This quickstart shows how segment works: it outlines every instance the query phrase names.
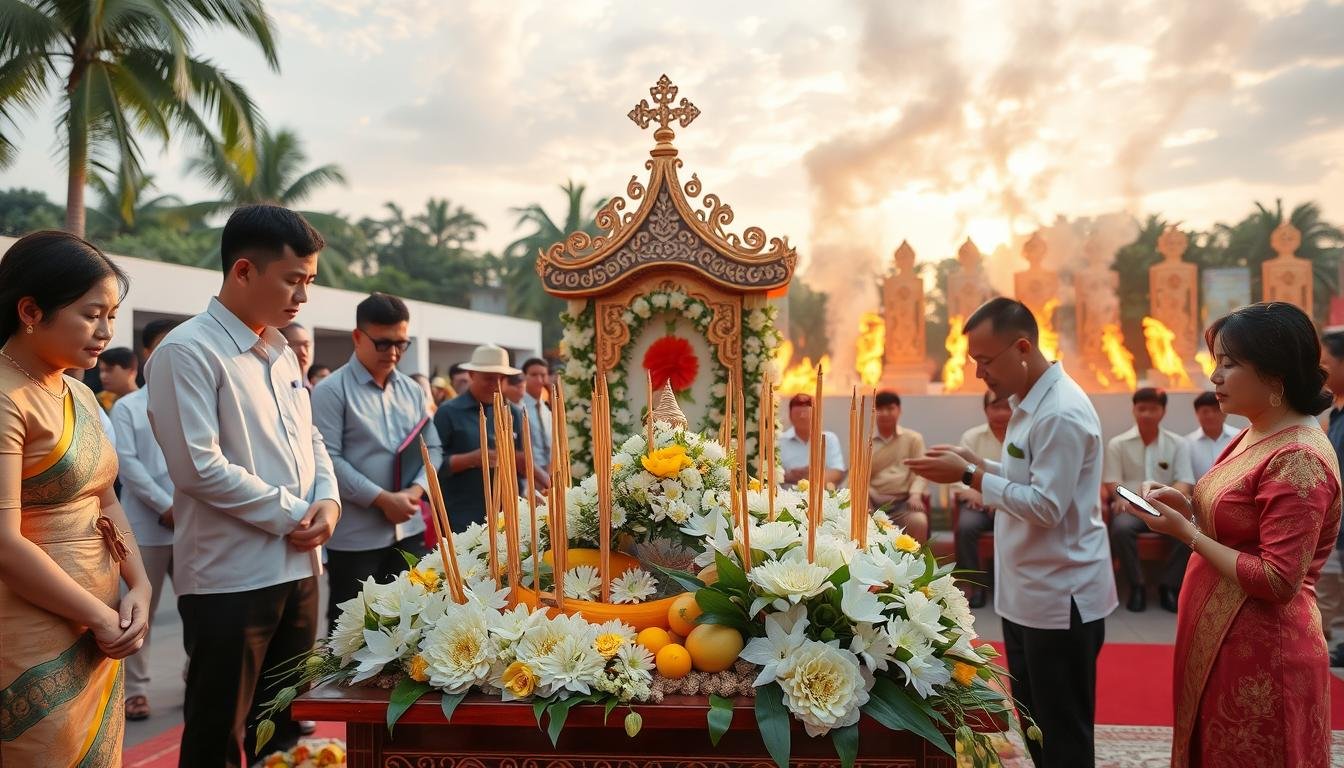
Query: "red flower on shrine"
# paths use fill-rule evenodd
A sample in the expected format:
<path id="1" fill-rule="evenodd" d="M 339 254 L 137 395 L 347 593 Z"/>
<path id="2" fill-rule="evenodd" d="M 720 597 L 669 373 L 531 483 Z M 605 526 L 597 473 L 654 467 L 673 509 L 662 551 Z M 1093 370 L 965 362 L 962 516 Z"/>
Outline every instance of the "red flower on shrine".
<path id="1" fill-rule="evenodd" d="M 660 388 L 670 379 L 673 390 L 679 392 L 689 388 L 695 379 L 699 368 L 699 361 L 691 344 L 686 340 L 676 336 L 668 335 L 657 340 L 648 348 L 643 359 L 643 366 L 651 374 L 653 387 Z"/>

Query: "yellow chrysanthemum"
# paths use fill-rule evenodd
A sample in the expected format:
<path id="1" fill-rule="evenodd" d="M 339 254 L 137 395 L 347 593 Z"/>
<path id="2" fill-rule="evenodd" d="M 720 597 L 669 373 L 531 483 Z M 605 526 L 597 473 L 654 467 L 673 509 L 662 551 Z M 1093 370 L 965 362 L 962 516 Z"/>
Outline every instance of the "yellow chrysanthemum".
<path id="1" fill-rule="evenodd" d="M 412 679 L 421 682 L 429 681 L 427 671 L 428 667 L 428 663 L 421 655 L 417 654 L 411 658 L 408 674 Z"/>
<path id="2" fill-rule="evenodd" d="M 975 667 L 969 664 L 959 661 L 954 663 L 952 671 L 952 676 L 955 681 L 964 687 L 969 687 L 976 676 L 977 671 Z"/>
<path id="3" fill-rule="evenodd" d="M 649 455 L 641 457 L 641 465 L 650 473 L 661 478 L 671 478 L 677 476 L 681 470 L 693 466 L 693 463 L 686 453 L 686 449 L 680 445 L 674 444 L 652 451 Z"/>
<path id="4" fill-rule="evenodd" d="M 797 490 L 804 493 L 808 491 L 810 487 L 810 481 L 807 479 L 802 479 L 798 481 L 796 486 Z"/>
<path id="5" fill-rule="evenodd" d="M 501 682 L 504 688 L 518 698 L 526 698 L 532 694 L 538 681 L 538 677 L 526 663 L 519 661 L 515 661 L 505 670 Z"/>
<path id="6" fill-rule="evenodd" d="M 408 579 L 411 583 L 420 585 L 427 591 L 434 591 L 438 586 L 440 579 L 438 572 L 430 568 L 418 569 L 412 568 L 407 573 Z"/>
<path id="7" fill-rule="evenodd" d="M 602 655 L 604 659 L 611 659 L 617 654 L 625 642 L 624 638 L 619 634 L 615 633 L 605 633 L 599 635 L 594 642 L 594 648 Z"/>
<path id="8" fill-rule="evenodd" d="M 760 492 L 762 488 L 762 484 L 759 478 L 752 478 L 749 482 L 749 489 L 754 492 Z"/>
<path id="9" fill-rule="evenodd" d="M 898 536 L 894 543 L 895 547 L 900 550 L 909 553 L 917 553 L 920 548 L 919 542 L 912 536 L 903 533 Z"/>
<path id="10" fill-rule="evenodd" d="M 345 765 L 346 761 L 346 754 L 344 749 L 338 745 L 334 744 L 328 744 L 320 749 L 316 757 L 316 762 L 319 768 L 325 768 Z"/>

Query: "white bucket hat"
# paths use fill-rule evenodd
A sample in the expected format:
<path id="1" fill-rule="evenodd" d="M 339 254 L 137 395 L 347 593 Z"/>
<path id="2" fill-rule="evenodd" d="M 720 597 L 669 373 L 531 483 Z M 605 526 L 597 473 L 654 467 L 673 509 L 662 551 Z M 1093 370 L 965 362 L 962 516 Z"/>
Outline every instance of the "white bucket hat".
<path id="1" fill-rule="evenodd" d="M 509 356 L 507 350 L 496 345 L 488 344 L 477 347 L 473 352 L 471 358 L 467 363 L 461 364 L 461 368 L 466 371 L 510 375 L 521 374 L 520 370 L 509 365 Z"/>

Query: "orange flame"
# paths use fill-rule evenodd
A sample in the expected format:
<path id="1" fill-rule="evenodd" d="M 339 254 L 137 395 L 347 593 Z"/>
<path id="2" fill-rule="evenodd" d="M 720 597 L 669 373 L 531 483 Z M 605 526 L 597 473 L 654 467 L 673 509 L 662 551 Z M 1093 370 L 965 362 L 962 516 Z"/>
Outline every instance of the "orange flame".
<path id="1" fill-rule="evenodd" d="M 1041 351 L 1047 360 L 1058 361 L 1062 359 L 1060 353 L 1060 339 L 1058 331 L 1054 327 L 1054 314 L 1060 303 L 1059 299 L 1053 298 L 1046 301 L 1041 310 L 1039 320 L 1039 338 Z"/>
<path id="2" fill-rule="evenodd" d="M 965 370 L 968 348 L 968 340 L 962 330 L 964 319 L 960 315 L 949 317 L 949 330 L 945 343 L 945 348 L 949 354 L 942 370 L 942 379 L 945 392 L 955 392 L 960 390 L 965 382 Z"/>
<path id="3" fill-rule="evenodd" d="M 1192 388 L 1192 383 L 1186 371 L 1184 363 L 1176 352 L 1173 345 L 1175 334 L 1159 320 L 1151 317 L 1143 317 L 1142 324 L 1147 349 L 1154 368 L 1168 378 L 1168 386 L 1175 388 Z"/>
<path id="4" fill-rule="evenodd" d="M 1110 374 L 1119 380 L 1124 381 L 1130 391 L 1135 390 L 1137 383 L 1137 376 L 1133 363 L 1133 355 L 1124 345 L 1123 334 L 1119 326 L 1113 323 L 1109 323 L 1103 326 L 1101 342 L 1102 349 L 1110 364 Z M 1103 383 L 1109 384 L 1109 380 Z"/>
<path id="5" fill-rule="evenodd" d="M 774 361 L 779 373 L 775 390 L 781 394 L 813 393 L 816 385 L 816 369 L 818 364 L 826 371 L 832 370 L 829 355 L 823 355 L 815 365 L 809 357 L 804 357 L 800 362 L 790 365 L 794 351 L 793 344 L 786 340 L 781 343 L 777 350 Z"/>
<path id="6" fill-rule="evenodd" d="M 880 314 L 869 312 L 863 314 L 860 320 L 859 334 L 856 340 L 856 370 L 863 385 L 870 388 L 878 385 L 882 375 L 885 338 L 885 322 Z"/>
<path id="7" fill-rule="evenodd" d="M 1196 353 L 1195 358 L 1203 371 L 1206 378 L 1211 377 L 1216 367 L 1216 362 L 1212 355 L 1206 350 L 1202 350 Z"/>

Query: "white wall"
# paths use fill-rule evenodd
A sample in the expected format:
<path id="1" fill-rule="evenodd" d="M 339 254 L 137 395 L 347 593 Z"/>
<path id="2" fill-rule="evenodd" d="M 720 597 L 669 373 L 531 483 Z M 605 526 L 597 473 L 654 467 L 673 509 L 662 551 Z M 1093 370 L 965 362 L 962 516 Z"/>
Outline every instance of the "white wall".
<path id="1" fill-rule="evenodd" d="M 445 373 L 451 364 L 466 361 L 474 347 L 489 342 L 508 348 L 515 365 L 541 351 L 541 327 L 538 322 L 406 299 L 411 314 L 410 327 L 413 345 L 400 366 L 407 372 Z M 112 345 L 139 349 L 138 330 L 155 317 L 172 316 L 183 318 L 202 312 L 219 288 L 221 274 L 217 271 L 117 255 L 111 257 L 129 275 L 130 291 L 122 303 Z M 315 331 L 316 345 L 314 361 L 337 367 L 345 363 L 352 351 L 349 333 L 354 324 L 355 307 L 367 294 L 318 286 L 309 291 L 309 301 L 302 309 L 297 321 Z M 0 255 L 17 240 L 0 236 Z"/>

